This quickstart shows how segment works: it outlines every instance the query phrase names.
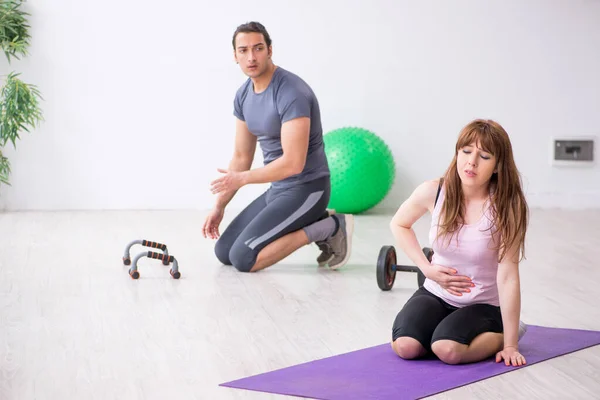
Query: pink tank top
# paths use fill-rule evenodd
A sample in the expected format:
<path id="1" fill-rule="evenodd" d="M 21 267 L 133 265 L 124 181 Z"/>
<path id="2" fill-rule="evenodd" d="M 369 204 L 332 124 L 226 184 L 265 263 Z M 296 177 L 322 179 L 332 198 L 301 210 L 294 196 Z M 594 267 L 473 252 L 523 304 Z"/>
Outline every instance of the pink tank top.
<path id="1" fill-rule="evenodd" d="M 455 307 L 463 307 L 471 304 L 482 303 L 499 306 L 499 299 L 497 285 L 498 251 L 493 249 L 492 233 L 489 228 L 494 225 L 488 206 L 480 220 L 470 225 L 464 225 L 457 236 L 456 232 L 450 242 L 444 237 L 437 238 L 437 229 L 439 216 L 445 195 L 445 187 L 443 184 L 437 202 L 432 214 L 431 226 L 429 232 L 429 240 L 434 253 L 432 260 L 433 264 L 454 268 L 458 275 L 470 276 L 475 286 L 470 288 L 471 293 L 464 293 L 460 296 L 452 295 L 434 281 L 426 279 L 423 285 L 426 289 Z M 458 246 L 456 240 L 458 235 Z"/>

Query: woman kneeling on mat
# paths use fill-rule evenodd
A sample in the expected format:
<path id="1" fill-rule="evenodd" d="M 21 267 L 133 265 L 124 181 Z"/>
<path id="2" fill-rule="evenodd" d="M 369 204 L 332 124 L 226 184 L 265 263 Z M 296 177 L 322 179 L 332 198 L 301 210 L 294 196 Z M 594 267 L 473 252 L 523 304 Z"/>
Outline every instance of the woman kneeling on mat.
<path id="1" fill-rule="evenodd" d="M 462 129 L 456 144 L 455 155 L 443 178 L 422 183 L 400 207 L 390 225 L 397 243 L 426 276 L 425 282 L 406 303 L 394 321 L 392 346 L 397 355 L 404 359 L 415 359 L 432 352 L 443 362 L 453 364 L 477 362 L 495 355 L 496 361 L 515 366 L 525 364 L 525 358 L 519 352 L 518 342 L 527 329 L 520 321 L 520 293 L 519 262 L 524 255 L 524 242 L 528 221 L 528 208 L 521 186 L 520 176 L 513 158 L 512 147 L 507 133 L 498 123 L 488 120 L 475 120 Z M 428 261 L 421 249 L 411 225 L 428 211 L 432 213 L 429 237 L 434 253 L 432 260 Z"/>

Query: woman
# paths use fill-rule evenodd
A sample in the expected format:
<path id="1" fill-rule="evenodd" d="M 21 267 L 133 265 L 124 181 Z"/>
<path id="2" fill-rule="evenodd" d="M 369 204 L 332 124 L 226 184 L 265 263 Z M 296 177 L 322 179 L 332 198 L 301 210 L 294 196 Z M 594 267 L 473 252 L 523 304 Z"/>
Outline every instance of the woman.
<path id="1" fill-rule="evenodd" d="M 528 220 L 528 208 L 521 186 L 520 176 L 515 164 L 508 134 L 498 123 L 490 120 L 475 120 L 468 124 L 460 133 L 452 161 L 443 178 L 422 183 L 401 206 L 391 221 L 390 226 L 397 243 L 421 270 L 427 279 L 406 303 L 394 321 L 392 348 L 403 359 L 414 359 L 432 352 L 445 363 L 454 364 L 476 362 L 496 355 L 496 362 L 504 361 L 506 365 L 525 365 L 526 359 L 519 353 L 518 342 L 526 328 L 520 322 L 520 295 L 519 262 L 524 256 L 524 243 Z M 430 263 L 421 250 L 411 225 L 428 211 L 432 213 L 432 220 L 429 236 L 434 254 Z"/>

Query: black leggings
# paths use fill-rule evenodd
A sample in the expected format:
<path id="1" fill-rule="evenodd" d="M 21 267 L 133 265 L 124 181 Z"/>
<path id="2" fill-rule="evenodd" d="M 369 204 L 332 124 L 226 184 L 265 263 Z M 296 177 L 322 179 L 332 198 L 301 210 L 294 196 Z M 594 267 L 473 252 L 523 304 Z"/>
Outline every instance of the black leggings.
<path id="1" fill-rule="evenodd" d="M 259 252 L 269 244 L 285 235 L 298 230 L 328 216 L 326 209 L 330 199 L 330 177 L 329 176 L 283 189 L 270 188 L 242 211 L 230 224 L 222 234 L 215 246 L 215 253 L 220 262 L 226 265 L 232 265 L 241 272 L 249 272 L 254 265 Z"/>
<path id="2" fill-rule="evenodd" d="M 445 339 L 468 345 L 477 336 L 485 332 L 503 333 L 503 326 L 500 308 L 489 304 L 475 304 L 459 308 L 450 305 L 421 286 L 407 302 L 397 316 L 393 325 L 393 340 L 402 337 L 411 337 L 419 341 L 427 351 L 431 350 L 431 344 L 436 341 Z"/>

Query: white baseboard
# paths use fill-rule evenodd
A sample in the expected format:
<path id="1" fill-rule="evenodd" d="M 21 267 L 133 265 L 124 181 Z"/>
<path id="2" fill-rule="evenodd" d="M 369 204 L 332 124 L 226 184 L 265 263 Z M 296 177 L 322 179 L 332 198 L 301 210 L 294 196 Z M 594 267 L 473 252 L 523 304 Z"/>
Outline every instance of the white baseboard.
<path id="1" fill-rule="evenodd" d="M 569 193 L 549 192 L 528 193 L 526 196 L 530 208 L 534 208 L 549 209 L 554 208 L 572 210 L 595 209 L 600 209 L 600 191 L 591 191 L 587 192 L 573 192 Z"/>
<path id="2" fill-rule="evenodd" d="M 547 192 L 534 192 L 526 194 L 527 201 L 530 208 L 547 209 L 581 210 L 590 209 L 600 209 L 600 191 L 590 191 L 588 192 L 573 192 L 569 193 Z M 366 213 L 367 214 L 394 214 L 397 210 L 396 206 L 391 206 L 389 202 L 383 203 Z M 19 209 L 14 209 L 7 207 L 6 197 L 0 196 L 0 212 L 13 211 L 24 211 Z M 229 207 L 227 213 L 236 215 L 244 208 L 234 205 L 234 207 Z M 46 211 L 52 211 L 50 208 Z M 194 211 L 199 211 L 195 208 Z"/>

